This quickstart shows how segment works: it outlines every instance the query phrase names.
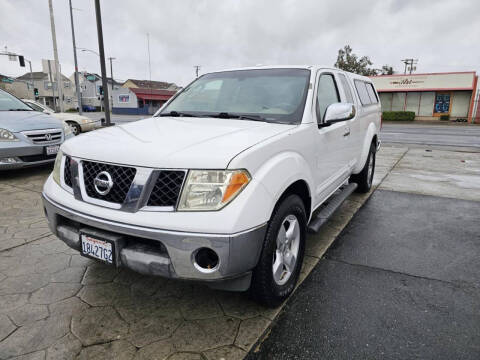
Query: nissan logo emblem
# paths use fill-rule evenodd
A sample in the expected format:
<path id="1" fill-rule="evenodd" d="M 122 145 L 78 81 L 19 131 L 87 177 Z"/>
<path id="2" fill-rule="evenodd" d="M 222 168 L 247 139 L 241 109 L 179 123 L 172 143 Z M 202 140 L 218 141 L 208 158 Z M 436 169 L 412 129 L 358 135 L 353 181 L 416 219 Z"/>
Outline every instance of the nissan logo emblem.
<path id="1" fill-rule="evenodd" d="M 111 175 L 106 171 L 102 171 L 95 177 L 94 182 L 94 187 L 98 194 L 103 195 L 107 195 L 110 191 L 112 188 L 114 184 Z"/>
<path id="2" fill-rule="evenodd" d="M 51 141 L 52 139 L 52 135 L 50 133 L 46 133 L 48 134 L 45 134 L 45 137 L 46 141 Z"/>

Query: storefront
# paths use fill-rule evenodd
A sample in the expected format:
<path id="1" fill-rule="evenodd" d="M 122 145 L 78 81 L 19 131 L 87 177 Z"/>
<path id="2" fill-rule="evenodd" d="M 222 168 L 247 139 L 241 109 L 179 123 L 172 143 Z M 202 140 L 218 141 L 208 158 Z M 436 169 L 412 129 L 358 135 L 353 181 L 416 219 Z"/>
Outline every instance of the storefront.
<path id="1" fill-rule="evenodd" d="M 474 109 L 475 95 L 478 77 L 475 72 L 454 72 L 450 73 L 437 73 L 402 75 L 385 75 L 371 77 L 380 96 L 382 107 L 382 111 L 411 111 L 415 112 L 415 120 L 436 120 L 443 115 L 447 115 L 452 119 L 467 119 L 471 122 Z"/>

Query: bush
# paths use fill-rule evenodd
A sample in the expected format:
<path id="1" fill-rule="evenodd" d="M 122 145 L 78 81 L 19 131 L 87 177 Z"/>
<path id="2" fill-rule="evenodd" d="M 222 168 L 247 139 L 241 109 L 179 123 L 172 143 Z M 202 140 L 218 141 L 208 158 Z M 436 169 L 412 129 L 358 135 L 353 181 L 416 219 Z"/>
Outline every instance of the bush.
<path id="1" fill-rule="evenodd" d="M 450 119 L 450 115 L 448 114 L 444 115 L 441 115 L 440 118 L 441 121 L 449 121 Z"/>
<path id="2" fill-rule="evenodd" d="M 382 114 L 384 122 L 385 121 L 413 121 L 415 117 L 415 112 L 409 111 L 386 111 Z"/>

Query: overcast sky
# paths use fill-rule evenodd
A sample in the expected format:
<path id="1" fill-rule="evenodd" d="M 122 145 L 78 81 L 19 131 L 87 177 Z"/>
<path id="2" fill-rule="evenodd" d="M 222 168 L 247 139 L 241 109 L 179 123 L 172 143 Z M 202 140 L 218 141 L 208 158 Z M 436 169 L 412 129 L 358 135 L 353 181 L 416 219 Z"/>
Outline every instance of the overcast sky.
<path id="1" fill-rule="evenodd" d="M 369 56 L 378 69 L 384 64 L 392 65 L 396 71 L 403 72 L 403 64 L 399 61 L 407 57 L 419 58 L 417 72 L 457 71 L 475 70 L 480 73 L 480 1 L 474 0 L 295 0 L 102 0 L 102 13 L 106 57 L 115 57 L 113 68 L 115 79 L 125 80 L 129 78 L 148 79 L 147 32 L 150 38 L 152 80 L 169 81 L 184 86 L 194 78 L 194 65 L 201 65 L 201 73 L 219 69 L 260 64 L 317 64 L 334 65 L 339 48 L 349 43 L 356 54 Z M 41 58 L 54 59 L 47 0 L 0 0 L 0 47 L 22 54 L 33 61 L 33 71 L 41 71 Z M 53 0 L 59 57 L 63 73 L 69 77 L 73 72 L 73 55 L 68 0 Z M 73 0 L 74 16 L 77 46 L 92 49 L 98 52 L 94 5 L 94 0 Z M 100 73 L 99 59 L 95 54 L 78 51 L 79 70 Z M 25 69 L 1 55 L 0 60 L 0 73 L 15 77 L 25 73 Z"/>

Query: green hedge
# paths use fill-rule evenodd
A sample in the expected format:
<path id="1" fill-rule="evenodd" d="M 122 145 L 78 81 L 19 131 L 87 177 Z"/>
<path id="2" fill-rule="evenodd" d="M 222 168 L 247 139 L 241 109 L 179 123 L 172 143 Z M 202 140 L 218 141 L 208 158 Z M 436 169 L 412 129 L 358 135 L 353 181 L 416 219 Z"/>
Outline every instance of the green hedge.
<path id="1" fill-rule="evenodd" d="M 415 117 L 415 112 L 407 111 L 387 111 L 383 112 L 383 120 L 386 121 L 413 121 Z"/>

